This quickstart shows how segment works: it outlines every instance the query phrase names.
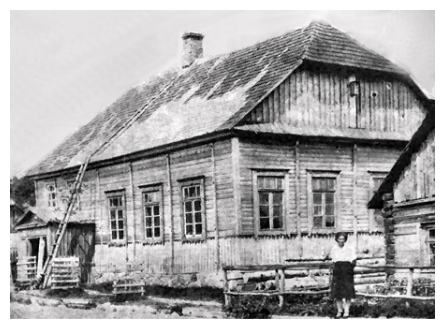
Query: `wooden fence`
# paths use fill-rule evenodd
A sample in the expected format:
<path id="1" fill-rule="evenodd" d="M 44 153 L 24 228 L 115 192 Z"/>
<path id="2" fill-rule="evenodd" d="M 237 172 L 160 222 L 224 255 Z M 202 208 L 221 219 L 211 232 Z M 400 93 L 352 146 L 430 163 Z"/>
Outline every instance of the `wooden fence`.
<path id="1" fill-rule="evenodd" d="M 17 282 L 21 284 L 25 284 L 30 283 L 34 280 L 35 280 L 37 273 L 37 260 L 36 256 L 26 256 L 28 257 L 19 258 L 18 262 L 17 263 Z"/>
<path id="2" fill-rule="evenodd" d="M 51 274 L 51 289 L 67 289 L 78 288 L 80 284 L 80 272 L 79 257 L 67 257 L 65 258 L 54 258 Z"/>
<path id="3" fill-rule="evenodd" d="M 230 305 L 232 296 L 278 296 L 280 308 L 284 303 L 284 297 L 287 295 L 315 295 L 326 294 L 330 292 L 330 279 L 328 285 L 313 287 L 306 287 L 302 289 L 294 290 L 290 290 L 286 288 L 286 280 L 300 275 L 294 271 L 309 270 L 327 270 L 331 279 L 332 262 L 317 260 L 302 260 L 294 264 L 256 265 L 234 266 L 227 266 L 223 267 L 225 306 Z M 354 272 L 355 276 L 366 275 L 367 281 L 363 280 L 357 284 L 364 284 L 387 283 L 387 275 L 388 271 L 401 270 L 408 270 L 408 277 L 406 291 L 406 295 L 387 295 L 375 294 L 357 293 L 358 296 L 380 298 L 397 298 L 427 300 L 434 300 L 434 297 L 413 296 L 412 292 L 413 288 L 413 275 L 415 269 L 434 269 L 434 267 L 422 267 L 379 265 L 360 265 L 355 267 Z M 249 291 L 233 291 L 229 289 L 229 282 L 235 280 L 240 280 L 240 277 L 229 277 L 229 273 L 235 271 L 243 273 L 252 272 L 271 272 L 275 275 L 260 275 L 261 281 L 274 280 L 274 285 L 270 286 L 270 289 Z"/>

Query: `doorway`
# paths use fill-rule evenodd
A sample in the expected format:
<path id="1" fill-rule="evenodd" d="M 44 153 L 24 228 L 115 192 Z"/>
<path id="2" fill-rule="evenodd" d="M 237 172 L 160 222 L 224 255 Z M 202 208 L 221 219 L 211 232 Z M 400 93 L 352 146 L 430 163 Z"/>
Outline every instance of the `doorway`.
<path id="1" fill-rule="evenodd" d="M 42 269 L 47 257 L 46 244 L 46 237 L 41 237 L 39 238 L 33 238 L 28 240 L 29 242 L 29 246 L 28 255 L 36 257 L 36 267 L 38 272 Z"/>

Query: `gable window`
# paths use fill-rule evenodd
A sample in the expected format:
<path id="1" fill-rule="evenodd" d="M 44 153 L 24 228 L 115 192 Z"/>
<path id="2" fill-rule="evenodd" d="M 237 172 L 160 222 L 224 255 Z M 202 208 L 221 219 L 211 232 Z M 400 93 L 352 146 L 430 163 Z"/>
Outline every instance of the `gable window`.
<path id="1" fill-rule="evenodd" d="M 143 217 L 144 227 L 145 239 L 152 240 L 160 240 L 162 237 L 163 226 L 162 209 L 162 196 L 161 187 L 160 186 L 147 189 L 143 190 L 142 194 L 143 206 Z"/>
<path id="2" fill-rule="evenodd" d="M 125 240 L 125 233 L 126 217 L 125 208 L 124 193 L 115 193 L 107 196 L 108 202 L 108 208 L 110 224 L 111 232 L 111 241 L 121 241 Z"/>
<path id="3" fill-rule="evenodd" d="M 196 179 L 198 180 L 193 180 L 183 183 L 181 187 L 182 191 L 182 200 L 183 222 L 183 234 L 186 239 L 205 238 L 205 218 L 204 185 L 204 179 Z"/>
<path id="4" fill-rule="evenodd" d="M 282 229 L 284 228 L 284 176 L 280 177 L 270 176 L 258 176 L 257 179 L 259 207 L 259 231 Z"/>
<path id="5" fill-rule="evenodd" d="M 309 217 L 312 221 L 312 228 L 317 229 L 334 229 L 336 225 L 337 215 L 339 211 L 337 198 L 338 190 L 338 176 L 339 172 L 308 172 L 308 196 L 309 200 L 308 209 Z"/>
<path id="6" fill-rule="evenodd" d="M 54 208 L 57 206 L 56 193 L 56 188 L 55 183 L 49 183 L 51 184 L 46 184 L 47 196 L 47 201 L 48 207 L 53 208 Z"/>

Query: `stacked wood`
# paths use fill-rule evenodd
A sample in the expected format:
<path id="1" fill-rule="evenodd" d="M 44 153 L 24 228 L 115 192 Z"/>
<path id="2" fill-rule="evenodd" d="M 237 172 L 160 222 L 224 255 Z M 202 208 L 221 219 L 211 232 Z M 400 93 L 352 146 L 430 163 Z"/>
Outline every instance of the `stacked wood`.
<path id="1" fill-rule="evenodd" d="M 31 282 L 35 280 L 37 272 L 37 261 L 36 256 L 26 256 L 28 257 L 19 258 L 18 262 L 17 263 L 17 282 L 21 284 L 31 283 Z"/>
<path id="2" fill-rule="evenodd" d="M 67 289 L 78 288 L 80 284 L 80 266 L 78 257 L 67 257 L 65 258 L 55 258 L 53 261 L 53 265 L 51 275 L 51 289 Z"/>

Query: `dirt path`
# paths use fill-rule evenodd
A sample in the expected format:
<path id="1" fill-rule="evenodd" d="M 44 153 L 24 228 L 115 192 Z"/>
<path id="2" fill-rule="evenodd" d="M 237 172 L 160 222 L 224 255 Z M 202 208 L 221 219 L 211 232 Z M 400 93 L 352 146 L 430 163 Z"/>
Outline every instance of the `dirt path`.
<path id="1" fill-rule="evenodd" d="M 176 299 L 153 297 L 148 297 L 142 300 L 136 301 L 130 301 L 116 304 L 108 302 L 97 304 L 97 306 L 90 309 L 83 309 L 66 307 L 73 302 L 84 302 L 85 300 L 73 298 L 64 298 L 60 299 L 43 297 L 28 294 L 24 296 L 13 296 L 10 305 L 10 317 L 13 319 L 44 319 L 55 318 L 72 319 L 87 318 L 92 319 L 117 318 L 154 319 L 177 318 L 224 318 L 225 314 L 222 310 L 222 304 L 215 302 L 207 302 L 191 301 L 183 299 Z"/>

